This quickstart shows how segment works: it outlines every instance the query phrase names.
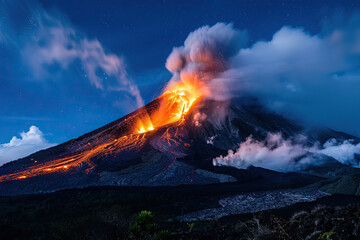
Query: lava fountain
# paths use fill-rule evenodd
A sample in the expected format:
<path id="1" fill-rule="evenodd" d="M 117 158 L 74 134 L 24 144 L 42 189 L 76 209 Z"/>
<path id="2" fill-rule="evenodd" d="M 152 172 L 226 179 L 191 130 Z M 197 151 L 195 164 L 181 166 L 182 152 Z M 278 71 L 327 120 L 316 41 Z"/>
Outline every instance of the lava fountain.
<path id="1" fill-rule="evenodd" d="M 196 76 L 188 76 L 183 76 L 181 80 L 176 82 L 170 82 L 165 89 L 163 94 L 159 97 L 162 99 L 160 105 L 158 109 L 151 113 L 146 115 L 139 119 L 136 125 L 136 133 L 142 133 L 153 130 L 159 127 L 176 122 L 180 121 L 189 111 L 194 102 L 205 94 L 205 87 L 198 81 Z"/>

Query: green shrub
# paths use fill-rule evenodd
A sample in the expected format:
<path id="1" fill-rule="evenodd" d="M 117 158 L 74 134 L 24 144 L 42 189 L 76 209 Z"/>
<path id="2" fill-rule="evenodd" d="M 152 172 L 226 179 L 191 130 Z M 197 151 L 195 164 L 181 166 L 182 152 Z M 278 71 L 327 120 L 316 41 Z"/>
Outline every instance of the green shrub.
<path id="1" fill-rule="evenodd" d="M 145 210 L 143 210 L 136 215 L 134 223 L 130 226 L 129 233 L 129 238 L 131 239 L 152 240 L 165 240 L 170 239 L 171 235 L 173 235 L 173 233 L 172 233 L 167 230 L 159 230 L 158 226 L 155 222 L 154 216 L 152 212 Z"/>
<path id="2" fill-rule="evenodd" d="M 156 232 L 158 228 L 155 222 L 154 221 L 154 217 L 151 211 L 144 210 L 137 214 L 134 224 L 130 226 L 129 233 L 129 237 L 133 239 L 150 239 L 154 237 Z"/>

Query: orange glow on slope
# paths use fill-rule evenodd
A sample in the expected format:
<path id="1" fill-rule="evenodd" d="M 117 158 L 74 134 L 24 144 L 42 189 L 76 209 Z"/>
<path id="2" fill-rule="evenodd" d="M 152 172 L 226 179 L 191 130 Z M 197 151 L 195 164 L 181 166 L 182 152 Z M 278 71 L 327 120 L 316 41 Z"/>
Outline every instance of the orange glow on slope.
<path id="1" fill-rule="evenodd" d="M 120 152 L 124 150 L 133 149 L 135 150 L 142 147 L 145 142 L 145 136 L 137 134 L 137 135 L 124 136 L 117 139 L 117 141 L 113 141 L 97 145 L 95 147 L 91 147 L 87 144 L 85 144 L 78 149 L 78 152 L 66 157 L 62 157 L 42 163 L 31 166 L 23 170 L 5 175 L 0 176 L 0 182 L 7 181 L 15 180 L 19 180 L 31 177 L 53 173 L 57 173 L 74 169 L 78 169 L 86 165 L 88 166 L 85 172 L 88 173 L 95 167 L 91 160 L 92 158 L 100 155 L 101 156 L 105 157 L 109 155 L 115 155 Z"/>
<path id="2" fill-rule="evenodd" d="M 164 93 L 160 96 L 162 99 L 161 103 L 158 109 L 153 113 L 149 116 L 148 114 L 140 119 L 137 124 L 136 129 L 136 133 L 143 133 L 168 124 L 176 122 L 182 119 L 188 112 L 194 102 L 204 94 L 204 88 L 197 79 L 196 77 L 192 76 L 182 76 L 181 80 L 177 82 L 173 82 L 169 84 L 166 88 Z"/>
<path id="3" fill-rule="evenodd" d="M 151 120 L 148 114 L 145 115 L 145 116 L 138 120 L 137 126 L 136 126 L 138 134 L 139 133 L 143 133 L 145 132 L 154 130 L 154 128 Z"/>
<path id="4" fill-rule="evenodd" d="M 0 176 L 0 182 L 15 180 L 20 180 L 36 176 L 56 173 L 76 171 L 79 169 L 84 169 L 86 174 L 90 173 L 96 166 L 92 159 L 105 158 L 109 156 L 115 156 L 123 151 L 136 151 L 142 148 L 146 141 L 146 133 L 160 127 L 176 122 L 180 125 L 185 116 L 189 111 L 195 101 L 205 94 L 205 89 L 195 76 L 182 76 L 181 80 L 177 82 L 170 82 L 162 95 L 158 98 L 159 102 L 157 106 L 149 110 L 145 108 L 140 111 L 136 112 L 121 122 L 119 127 L 124 127 L 129 126 L 129 130 L 125 130 L 123 134 L 119 136 L 106 138 L 113 135 L 107 135 L 103 138 L 93 138 L 71 144 L 67 147 L 71 149 L 71 153 L 64 155 L 58 155 L 44 161 L 30 160 L 31 164 L 25 167 L 8 174 Z M 171 135 L 167 131 L 158 139 L 158 144 L 165 149 L 182 144 L 171 140 Z M 170 152 L 175 156 L 179 154 Z"/>

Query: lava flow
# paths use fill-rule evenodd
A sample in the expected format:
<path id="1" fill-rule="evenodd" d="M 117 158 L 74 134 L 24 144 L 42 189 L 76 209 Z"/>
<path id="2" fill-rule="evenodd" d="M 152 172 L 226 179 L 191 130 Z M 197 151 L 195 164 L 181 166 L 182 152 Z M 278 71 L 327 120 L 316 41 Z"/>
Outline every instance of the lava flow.
<path id="1" fill-rule="evenodd" d="M 120 152 L 129 149 L 133 149 L 140 148 L 145 142 L 145 136 L 137 134 L 139 135 L 133 135 L 120 137 L 120 138 L 108 141 L 105 143 L 83 144 L 78 147 L 75 152 L 70 155 L 58 158 L 48 161 L 40 163 L 32 158 L 31 162 L 36 163 L 31 166 L 26 167 L 25 169 L 8 174 L 0 176 L 0 182 L 6 181 L 26 179 L 26 178 L 41 175 L 57 172 L 67 171 L 75 169 L 82 167 L 86 168 L 85 172 L 88 173 L 93 169 L 94 169 L 95 165 L 90 159 L 95 158 L 98 156 L 104 157 L 115 155 Z"/>
<path id="2" fill-rule="evenodd" d="M 186 115 L 196 99 L 200 98 L 203 95 L 204 89 L 200 84 L 200 81 L 196 81 L 196 78 L 192 77 L 183 77 L 181 81 L 170 83 L 165 90 L 165 91 L 160 97 L 162 100 L 160 105 L 158 109 L 151 114 L 147 114 L 143 117 L 139 119 L 136 128 L 137 133 L 142 133 L 153 130 L 159 127 L 172 123 L 176 122 L 180 120 Z"/>
<path id="3" fill-rule="evenodd" d="M 106 131 L 100 132 L 89 137 L 86 137 L 81 140 L 74 140 L 68 143 L 65 152 L 57 155 L 55 158 L 51 155 L 46 159 L 35 159 L 29 157 L 23 160 L 20 168 L 16 169 L 12 169 L 12 173 L 7 174 L 0 176 L 0 182 L 25 179 L 31 177 L 53 173 L 83 169 L 88 173 L 96 167 L 93 159 L 104 159 L 107 157 L 115 156 L 123 151 L 137 151 L 144 145 L 146 138 L 145 133 L 176 122 L 180 125 L 185 116 L 189 111 L 194 102 L 202 96 L 203 91 L 197 80 L 193 78 L 183 78 L 181 81 L 169 83 L 164 92 L 158 99 L 154 101 L 157 104 L 152 104 L 150 108 L 146 107 L 140 109 L 119 122 L 113 128 L 116 133 L 109 133 Z"/>

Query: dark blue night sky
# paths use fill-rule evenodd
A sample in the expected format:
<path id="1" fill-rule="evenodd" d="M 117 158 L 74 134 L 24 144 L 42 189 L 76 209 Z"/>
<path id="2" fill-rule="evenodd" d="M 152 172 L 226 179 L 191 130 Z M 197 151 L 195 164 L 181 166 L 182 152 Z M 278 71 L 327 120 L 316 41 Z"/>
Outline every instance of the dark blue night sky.
<path id="1" fill-rule="evenodd" d="M 314 1 L 273 1 L 265 0 L 249 1 L 137 1 L 53 0 L 39 1 L 0 1 L 0 143 L 9 143 L 11 138 L 29 130 L 30 126 L 37 126 L 43 133 L 49 143 L 60 143 L 88 132 L 121 117 L 137 108 L 137 103 L 132 94 L 118 89 L 116 74 L 124 74 L 138 88 L 145 103 L 149 102 L 160 94 L 162 89 L 172 75 L 165 67 L 166 60 L 173 48 L 182 45 L 189 33 L 204 25 L 212 26 L 218 22 L 232 23 L 235 29 L 247 30 L 249 38 L 247 48 L 259 41 L 270 41 L 275 33 L 285 26 L 300 27 L 309 35 L 318 35 L 324 32 L 329 23 L 358 14 L 360 10 L 360 2 L 347 0 L 337 1 L 324 0 Z M 102 58 L 107 55 L 111 55 L 123 61 L 118 65 L 115 75 L 104 62 L 97 63 L 96 56 Z M 343 118 L 330 122 L 330 127 L 359 135 L 360 127 L 356 129 L 352 124 L 342 128 Z M 54 49 L 51 53 L 42 51 L 47 47 L 48 41 L 65 41 L 68 52 Z M 84 44 L 98 47 L 90 48 L 97 51 L 91 59 L 85 56 Z M 360 75 L 359 55 L 356 55 L 351 73 Z M 63 39 L 63 33 L 55 32 L 61 28 L 71 40 Z M 354 98 L 354 105 L 348 108 L 358 108 L 358 98 Z M 93 65 L 100 64 L 93 72 L 96 76 L 90 76 Z M 51 30 L 55 37 L 49 40 L 48 34 Z M 359 119 L 360 115 L 358 110 L 353 117 Z"/>

